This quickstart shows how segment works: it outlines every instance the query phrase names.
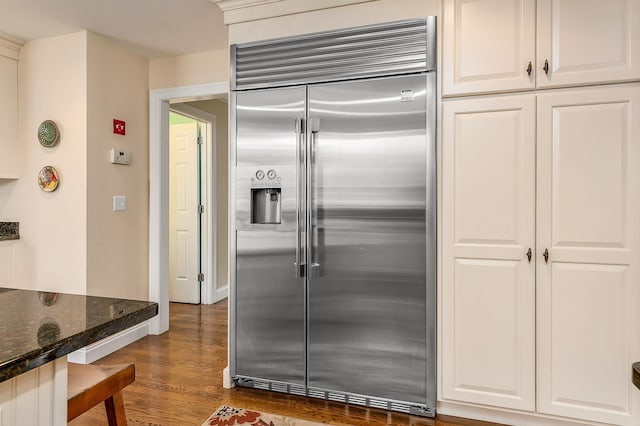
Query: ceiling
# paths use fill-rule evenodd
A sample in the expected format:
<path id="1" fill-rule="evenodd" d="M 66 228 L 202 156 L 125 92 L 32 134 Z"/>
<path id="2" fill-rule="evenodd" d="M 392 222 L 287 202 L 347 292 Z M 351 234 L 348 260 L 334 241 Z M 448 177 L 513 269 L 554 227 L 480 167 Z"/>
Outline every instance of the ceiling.
<path id="1" fill-rule="evenodd" d="M 174 56 L 216 49 L 227 48 L 227 32 L 222 12 L 211 0 L 0 0 L 0 32 L 22 41 L 49 37 L 87 30 L 117 39 L 139 53 L 149 58 Z"/>

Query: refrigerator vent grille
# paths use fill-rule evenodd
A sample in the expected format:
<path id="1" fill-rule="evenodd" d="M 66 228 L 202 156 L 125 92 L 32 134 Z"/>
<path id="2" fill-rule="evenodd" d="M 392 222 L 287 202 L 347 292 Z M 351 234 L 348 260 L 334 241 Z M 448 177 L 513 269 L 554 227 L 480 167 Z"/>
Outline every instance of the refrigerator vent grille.
<path id="1" fill-rule="evenodd" d="M 253 386 L 256 388 L 266 390 L 270 390 L 270 383 L 267 381 L 258 380 L 254 380 Z"/>
<path id="2" fill-rule="evenodd" d="M 338 393 L 327 393 L 327 399 L 330 400 L 340 402 L 346 402 L 347 398 L 346 395 Z"/>
<path id="3" fill-rule="evenodd" d="M 231 46 L 232 79 L 231 84 L 232 89 L 237 90 L 285 86 L 290 85 L 422 72 L 435 69 L 435 17 L 424 18 L 306 35 L 302 36 L 235 45 Z"/>
<path id="4" fill-rule="evenodd" d="M 367 405 L 367 401 L 366 398 L 362 397 L 348 395 L 348 403 L 356 405 L 360 405 L 365 406 Z"/>
<path id="5" fill-rule="evenodd" d="M 288 393 L 288 386 L 287 384 L 277 383 L 272 383 L 271 390 L 274 391 L 284 393 Z"/>
<path id="6" fill-rule="evenodd" d="M 392 403 L 391 404 L 390 410 L 400 412 L 407 413 L 407 414 L 411 412 L 410 406 L 404 404 Z"/>
<path id="7" fill-rule="evenodd" d="M 414 415 L 434 417 L 435 411 L 424 406 L 420 405 L 411 405 L 391 400 L 380 399 L 346 393 L 325 391 L 321 389 L 307 388 L 303 386 L 240 376 L 235 376 L 234 380 L 239 386 L 248 387 L 265 390 L 311 397 L 326 400 L 334 401 L 348 404 L 364 406 L 405 413 Z"/>
<path id="8" fill-rule="evenodd" d="M 386 401 L 374 399 L 369 399 L 369 403 L 368 405 L 375 408 L 385 409 L 389 409 L 389 403 Z"/>

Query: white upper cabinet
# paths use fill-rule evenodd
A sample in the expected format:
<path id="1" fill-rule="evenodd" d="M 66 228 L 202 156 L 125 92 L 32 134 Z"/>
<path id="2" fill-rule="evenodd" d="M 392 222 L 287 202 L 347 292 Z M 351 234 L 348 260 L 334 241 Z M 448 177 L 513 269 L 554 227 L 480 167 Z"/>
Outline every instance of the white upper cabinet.
<path id="1" fill-rule="evenodd" d="M 538 0 L 537 81 L 538 87 L 551 87 L 632 80 L 640 78 L 640 2 L 636 0 Z"/>
<path id="2" fill-rule="evenodd" d="M 18 178 L 20 174 L 18 156 L 18 96 L 17 91 L 18 81 L 17 60 L 2 55 L 0 50 L 0 163 L 0 179 L 13 179 Z"/>
<path id="3" fill-rule="evenodd" d="M 443 0 L 443 18 L 442 89 L 444 97 L 469 93 L 492 93 L 541 88 L 640 80 L 640 2 L 635 0 L 477 0 Z"/>
<path id="4" fill-rule="evenodd" d="M 443 95 L 453 95 L 467 93 L 494 92 L 533 89 L 535 85 L 535 0 L 445 0 L 443 11 L 443 81 Z"/>

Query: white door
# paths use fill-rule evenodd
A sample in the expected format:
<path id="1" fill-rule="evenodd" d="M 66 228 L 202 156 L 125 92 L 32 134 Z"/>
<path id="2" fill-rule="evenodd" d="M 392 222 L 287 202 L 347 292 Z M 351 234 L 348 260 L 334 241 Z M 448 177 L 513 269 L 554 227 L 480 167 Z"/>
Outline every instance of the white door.
<path id="1" fill-rule="evenodd" d="M 169 300 L 173 302 L 194 303 L 200 303 L 200 285 L 198 278 L 200 267 L 199 192 L 198 123 L 172 124 L 170 128 L 170 194 L 169 204 L 170 208 L 169 269 Z"/>
<path id="2" fill-rule="evenodd" d="M 442 275 L 442 353 L 442 398 L 515 409 L 533 411 L 535 407 L 535 245 L 535 95 L 528 95 L 443 102 Z"/>
<path id="3" fill-rule="evenodd" d="M 443 96 L 466 93 L 499 92 L 533 89 L 535 85 L 535 0 L 444 0 L 443 17 Z M 528 72 L 530 62 L 532 72 Z"/>
<path id="4" fill-rule="evenodd" d="M 563 91 L 538 95 L 537 256 L 538 336 L 537 347 L 538 369 L 538 412 L 620 425 L 640 425 L 640 393 L 631 383 L 631 364 L 640 359 L 640 170 L 640 84 Z"/>
<path id="5" fill-rule="evenodd" d="M 640 2 L 636 0 L 538 0 L 538 37 L 537 50 L 538 66 L 536 71 L 538 87 L 561 86 L 640 79 Z M 548 73 L 544 72 L 545 60 L 548 64 Z"/>

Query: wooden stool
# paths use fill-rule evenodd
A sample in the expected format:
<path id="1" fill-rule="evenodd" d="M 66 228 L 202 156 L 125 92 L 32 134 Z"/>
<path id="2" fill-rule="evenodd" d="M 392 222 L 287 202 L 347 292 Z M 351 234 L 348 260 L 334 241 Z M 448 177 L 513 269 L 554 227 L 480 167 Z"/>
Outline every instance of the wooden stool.
<path id="1" fill-rule="evenodd" d="M 109 365 L 88 365 L 68 363 L 68 387 L 67 422 L 72 420 L 104 400 L 109 426 L 127 426 L 121 390 L 135 380 L 135 364 Z"/>

